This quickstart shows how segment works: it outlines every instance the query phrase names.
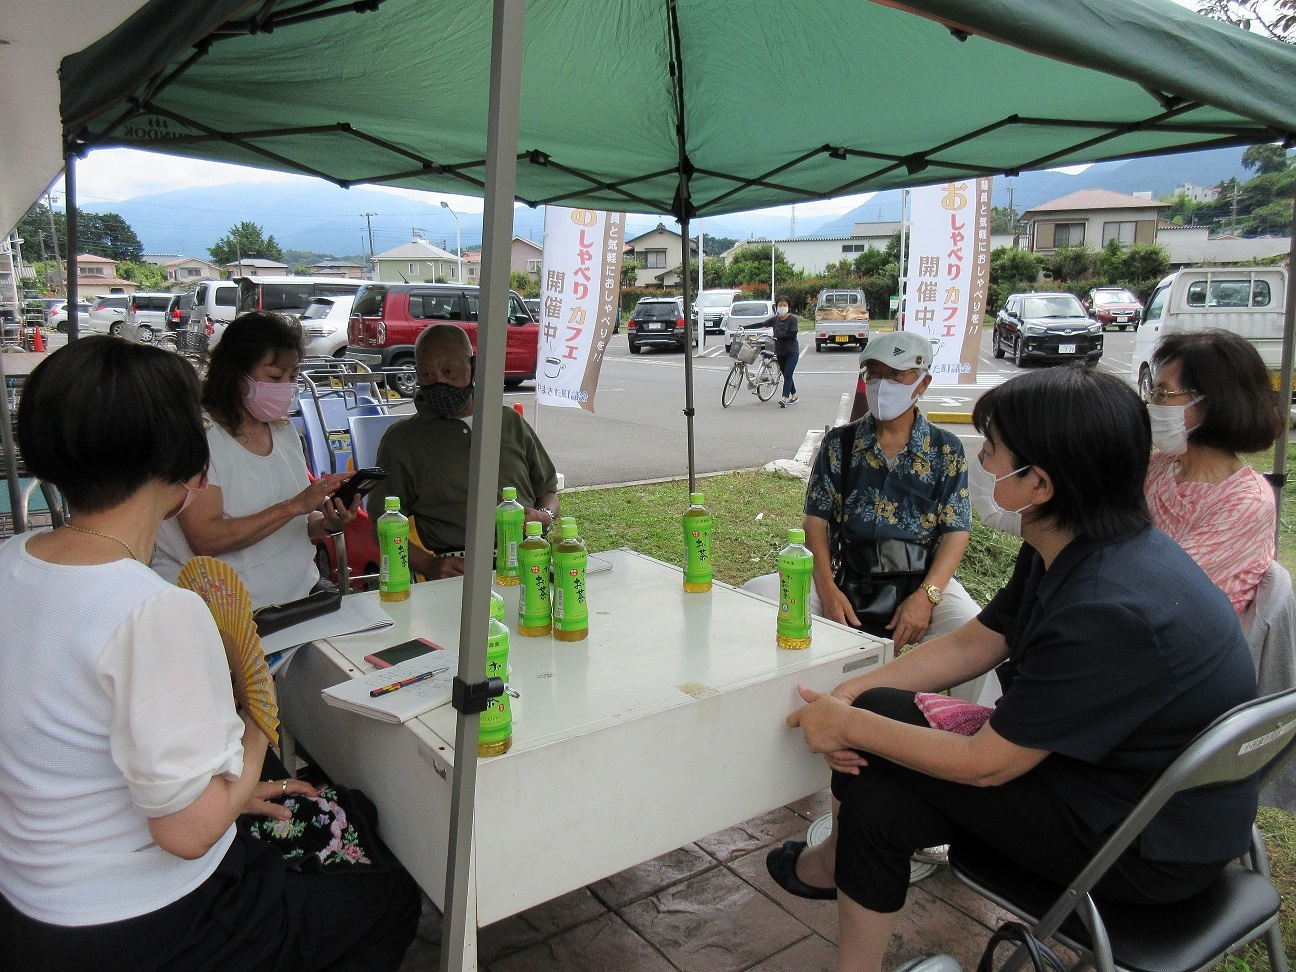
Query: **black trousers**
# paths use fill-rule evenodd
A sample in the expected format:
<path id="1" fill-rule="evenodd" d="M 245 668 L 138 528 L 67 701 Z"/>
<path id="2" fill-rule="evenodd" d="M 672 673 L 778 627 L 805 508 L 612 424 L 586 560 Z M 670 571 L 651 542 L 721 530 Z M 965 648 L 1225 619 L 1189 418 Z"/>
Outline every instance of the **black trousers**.
<path id="1" fill-rule="evenodd" d="M 396 972 L 416 931 L 421 901 L 417 886 L 403 870 L 346 874 L 305 874 L 289 871 L 273 846 L 249 836 L 242 827 L 213 876 L 190 894 L 152 913 L 115 923 L 77 927 L 52 926 L 20 914 L 0 895 L 0 969 L 30 972 L 76 969 L 88 972 L 308 972 Z"/>
<path id="2" fill-rule="evenodd" d="M 1108 836 L 1093 833 L 1037 772 L 1032 771 L 999 786 L 979 787 L 937 779 L 866 753 L 870 763 L 856 775 L 833 773 L 832 793 L 841 803 L 834 877 L 839 891 L 865 908 L 882 913 L 898 912 L 906 901 L 911 853 L 921 848 L 951 843 L 970 836 L 991 847 L 1016 864 L 1054 882 L 1066 883 L 1082 869 Z M 1226 865 L 1143 860 L 1132 848 L 1121 857 L 1095 889 L 1097 898 L 1140 904 L 1168 903 L 1192 896 L 1209 885 Z M 927 726 L 911 692 L 881 687 L 862 693 L 854 705 L 909 724 Z"/>

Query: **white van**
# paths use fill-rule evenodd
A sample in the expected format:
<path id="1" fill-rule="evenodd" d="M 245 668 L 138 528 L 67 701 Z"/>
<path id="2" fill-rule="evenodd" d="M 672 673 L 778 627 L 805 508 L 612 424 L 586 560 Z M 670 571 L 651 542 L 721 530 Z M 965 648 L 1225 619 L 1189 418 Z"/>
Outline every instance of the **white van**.
<path id="1" fill-rule="evenodd" d="M 226 325 L 233 320 L 237 312 L 238 287 L 237 283 L 226 281 L 205 281 L 198 284 L 194 294 L 189 326 L 196 330 L 200 325 L 209 336 L 210 343 L 214 345 L 219 339 Z"/>
<path id="2" fill-rule="evenodd" d="M 1208 267 L 1179 270 L 1160 282 L 1147 306 L 1143 320 L 1137 330 L 1130 374 L 1145 399 L 1151 387 L 1150 360 L 1161 335 L 1220 329 L 1243 336 L 1254 345 L 1268 368 L 1276 375 L 1280 364 L 1287 279 L 1286 271 L 1279 267 Z"/>

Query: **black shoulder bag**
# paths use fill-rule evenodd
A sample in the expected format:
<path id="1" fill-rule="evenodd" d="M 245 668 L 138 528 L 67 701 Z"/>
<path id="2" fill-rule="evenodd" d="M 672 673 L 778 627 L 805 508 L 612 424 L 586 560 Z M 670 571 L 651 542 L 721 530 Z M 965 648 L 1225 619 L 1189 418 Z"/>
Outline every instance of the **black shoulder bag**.
<path id="1" fill-rule="evenodd" d="M 860 623 L 859 628 L 878 637 L 888 637 L 886 627 L 891 621 L 900 603 L 920 589 L 929 569 L 937 540 L 926 543 L 889 538 L 846 541 L 844 521 L 837 524 L 837 545 L 834 581 L 847 597 Z M 852 461 L 857 422 L 846 426 L 842 439 L 842 482 L 843 504 Z"/>

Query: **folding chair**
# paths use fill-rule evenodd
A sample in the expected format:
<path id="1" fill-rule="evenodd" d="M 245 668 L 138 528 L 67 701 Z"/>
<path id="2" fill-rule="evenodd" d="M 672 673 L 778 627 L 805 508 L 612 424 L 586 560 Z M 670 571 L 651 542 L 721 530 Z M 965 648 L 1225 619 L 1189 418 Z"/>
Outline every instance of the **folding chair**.
<path id="1" fill-rule="evenodd" d="M 1240 622 L 1256 667 L 1258 691 L 1262 694 L 1271 694 L 1296 688 L 1296 602 L 1290 573 L 1275 560 L 1269 566 L 1258 586 L 1255 598 L 1241 617 Z M 1286 768 L 1270 781 L 1261 794 L 1261 805 L 1277 807 L 1296 814 L 1296 760 L 1292 760 Z"/>
<path id="2" fill-rule="evenodd" d="M 382 415 L 354 415 L 349 418 L 352 452 L 356 469 L 369 468 L 377 466 L 377 453 L 380 442 L 387 429 L 397 422 L 410 416 L 399 414 L 384 414 Z"/>
<path id="3" fill-rule="evenodd" d="M 951 846 L 949 860 L 952 872 L 963 884 L 1025 921 L 1041 941 L 1051 937 L 1072 949 L 1099 972 L 1195 972 L 1210 968 L 1231 951 L 1264 934 L 1273 972 L 1289 972 L 1278 925 L 1279 896 L 1271 881 L 1263 841 L 1253 826 L 1251 852 L 1245 863 L 1231 862 L 1209 888 L 1189 900 L 1161 906 L 1134 906 L 1093 900 L 1092 889 L 1173 795 L 1183 791 L 1244 780 L 1258 774 L 1265 781 L 1296 753 L 1296 689 L 1240 705 L 1217 720 L 1194 739 L 1151 785 L 1137 805 L 1085 867 L 1064 889 L 1011 863 L 973 839 L 958 840 Z"/>

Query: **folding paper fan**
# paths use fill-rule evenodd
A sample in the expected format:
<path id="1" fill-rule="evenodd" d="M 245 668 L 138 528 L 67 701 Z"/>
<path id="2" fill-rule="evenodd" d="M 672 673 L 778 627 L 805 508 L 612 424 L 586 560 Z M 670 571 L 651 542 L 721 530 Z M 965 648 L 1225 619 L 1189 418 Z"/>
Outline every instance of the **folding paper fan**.
<path id="1" fill-rule="evenodd" d="M 272 681 L 253 617 L 251 598 L 236 572 L 230 565 L 213 557 L 195 557 L 184 566 L 177 581 L 178 586 L 194 591 L 207 603 L 222 639 L 232 675 L 235 699 L 247 711 L 272 744 L 277 746 L 279 717 Z"/>

